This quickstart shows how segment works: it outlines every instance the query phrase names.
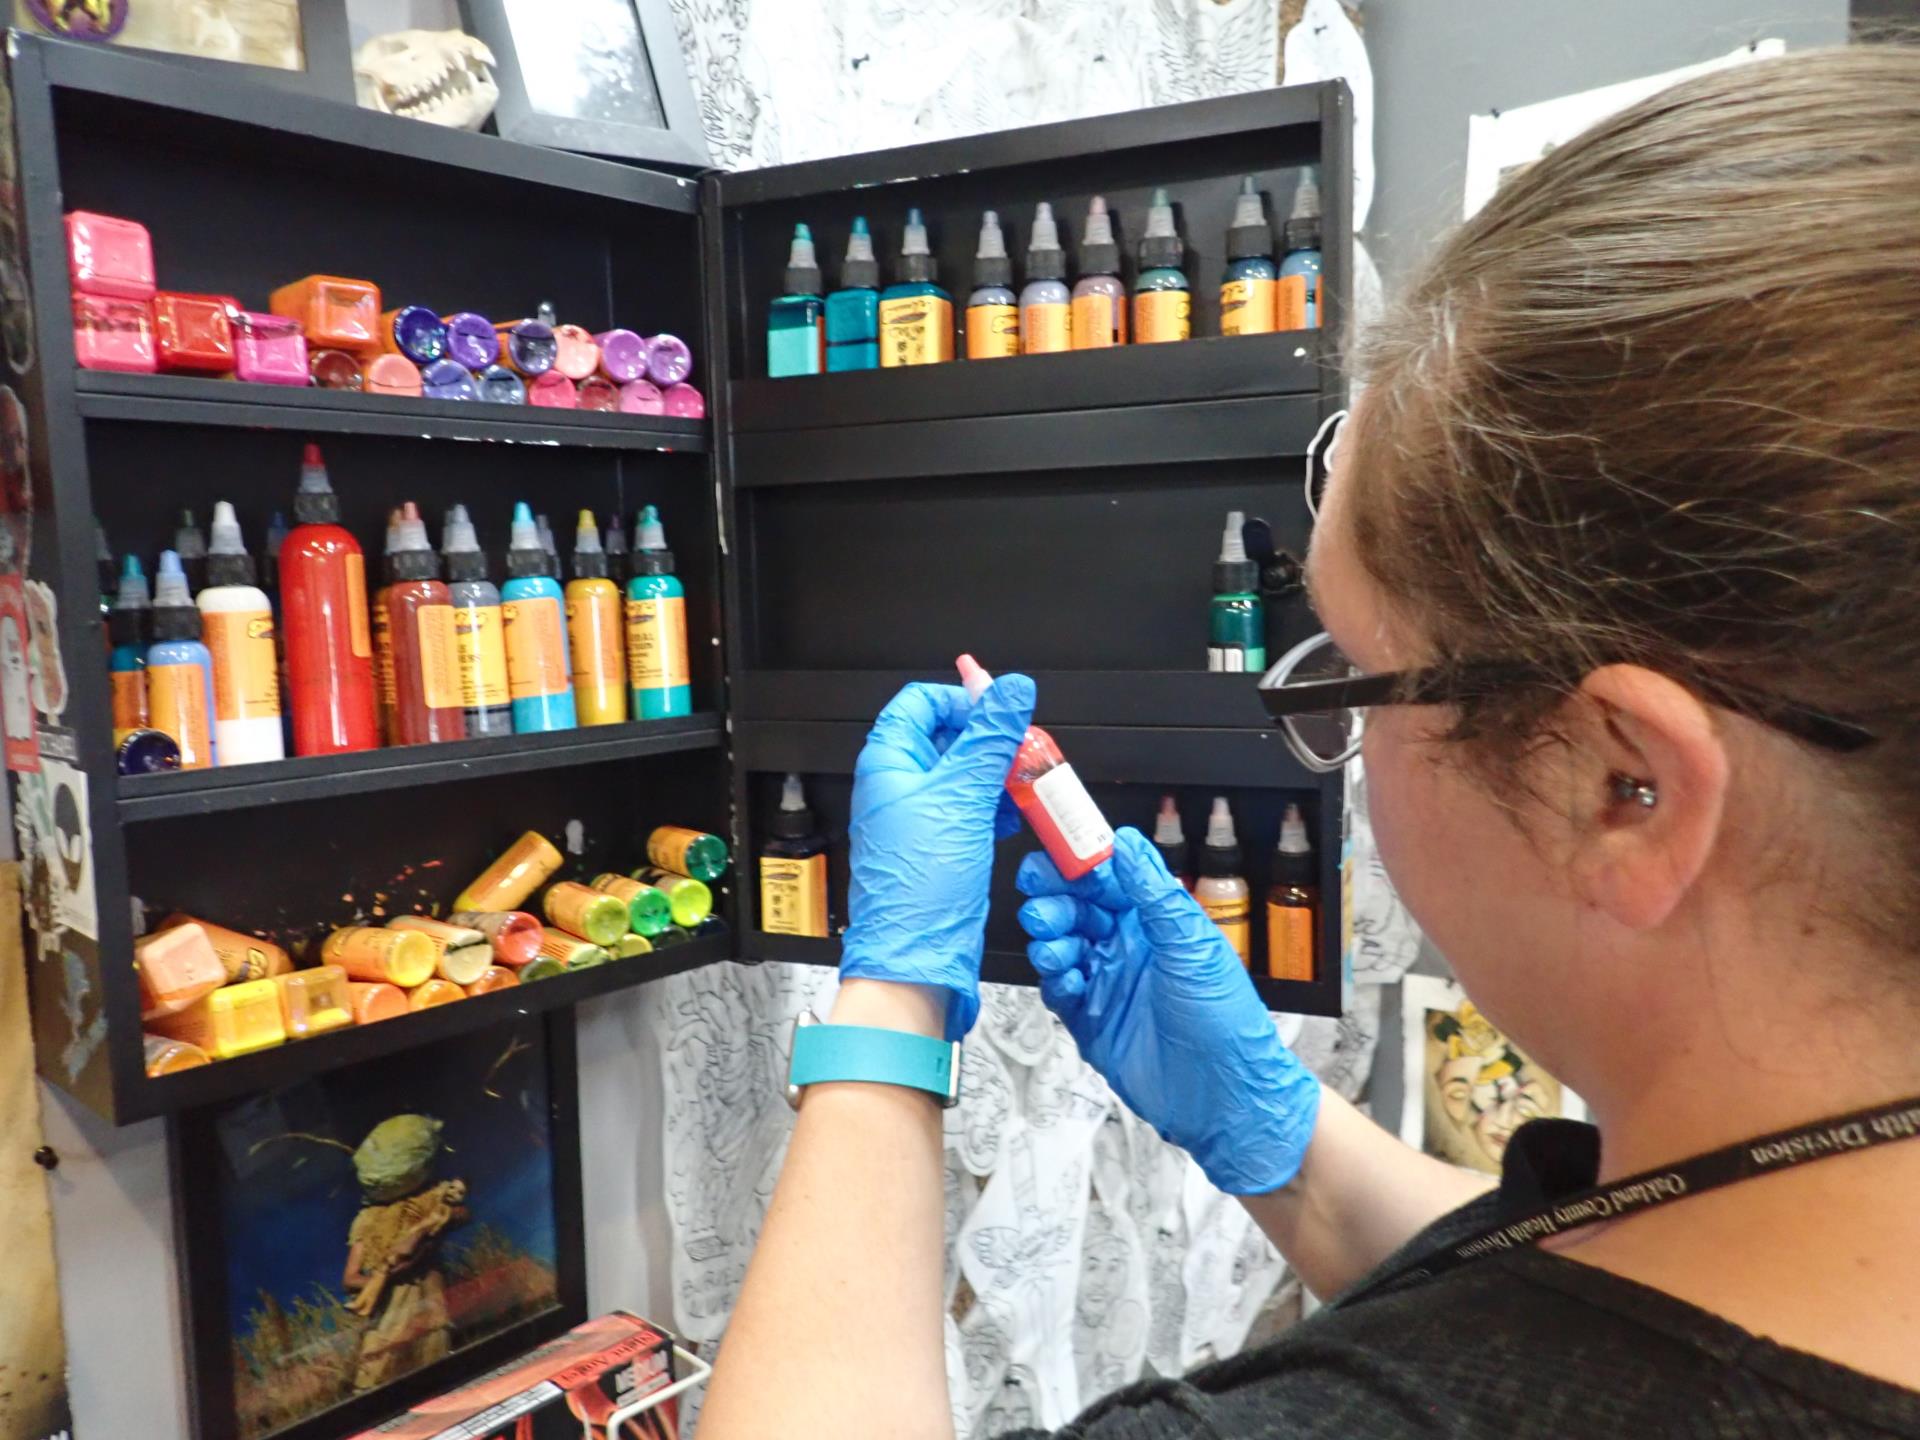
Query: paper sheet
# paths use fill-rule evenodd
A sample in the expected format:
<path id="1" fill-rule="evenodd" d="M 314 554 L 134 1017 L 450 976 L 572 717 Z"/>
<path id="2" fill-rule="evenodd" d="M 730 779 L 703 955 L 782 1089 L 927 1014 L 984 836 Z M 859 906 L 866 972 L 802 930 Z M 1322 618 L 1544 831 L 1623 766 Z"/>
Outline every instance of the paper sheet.
<path id="1" fill-rule="evenodd" d="M 1180 1336 L 1180 1365 L 1183 1370 L 1239 1352 L 1258 1313 L 1285 1273 L 1286 1265 L 1238 1201 L 1215 1190 L 1195 1166 L 1188 1169 L 1181 1205 L 1191 1235 L 1182 1274 L 1187 1300 Z"/>

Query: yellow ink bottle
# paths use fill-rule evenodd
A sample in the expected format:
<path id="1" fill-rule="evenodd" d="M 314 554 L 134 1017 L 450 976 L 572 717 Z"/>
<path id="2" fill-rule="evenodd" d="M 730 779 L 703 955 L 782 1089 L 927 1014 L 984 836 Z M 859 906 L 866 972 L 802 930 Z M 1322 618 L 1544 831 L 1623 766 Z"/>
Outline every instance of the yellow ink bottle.
<path id="1" fill-rule="evenodd" d="M 882 368 L 940 363 L 954 359 L 954 332 L 951 296 L 936 283 L 937 266 L 929 248 L 927 231 L 920 208 L 910 208 L 898 262 L 898 279 L 882 293 L 879 307 Z"/>
<path id="2" fill-rule="evenodd" d="M 830 932 L 828 908 L 827 838 L 816 829 L 815 817 L 805 801 L 799 775 L 786 774 L 779 808 L 768 824 L 770 838 L 762 848 L 760 859 L 760 929 L 766 933 L 826 938 Z"/>

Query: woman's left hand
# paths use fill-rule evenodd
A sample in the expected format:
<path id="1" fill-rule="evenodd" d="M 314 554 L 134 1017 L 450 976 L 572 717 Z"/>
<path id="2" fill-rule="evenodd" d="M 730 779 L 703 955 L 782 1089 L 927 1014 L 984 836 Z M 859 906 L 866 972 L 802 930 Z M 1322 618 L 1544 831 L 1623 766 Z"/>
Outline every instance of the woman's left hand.
<path id="1" fill-rule="evenodd" d="M 949 991 L 947 1038 L 957 1040 L 970 1030 L 979 1009 L 978 983 L 995 839 L 1013 834 L 1020 822 L 1003 784 L 1031 718 L 1035 687 L 1025 675 L 999 676 L 975 705 L 959 687 L 913 683 L 901 691 L 879 716 L 858 759 L 852 805 L 849 901 L 850 924 L 844 938 L 841 976 L 943 987 Z"/>

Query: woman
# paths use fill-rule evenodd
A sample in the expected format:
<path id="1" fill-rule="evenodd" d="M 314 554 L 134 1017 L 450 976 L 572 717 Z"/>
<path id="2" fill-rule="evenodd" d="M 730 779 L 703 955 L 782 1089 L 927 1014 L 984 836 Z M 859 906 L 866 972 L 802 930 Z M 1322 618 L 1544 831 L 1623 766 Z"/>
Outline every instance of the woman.
<path id="1" fill-rule="evenodd" d="M 1920 1079 L 1920 767 L 1913 763 L 1920 669 L 1920 52 L 1859 49 L 1773 61 L 1687 83 L 1611 120 L 1518 176 L 1439 253 L 1365 356 L 1368 385 L 1328 485 L 1309 562 L 1313 603 L 1333 639 L 1262 682 L 1301 758 L 1329 766 L 1347 757 L 1327 704 L 1361 704 L 1373 828 L 1399 893 L 1492 1021 L 1587 1099 L 1599 1128 L 1537 1123 L 1512 1139 L 1499 1188 L 1408 1149 L 1319 1085 L 1281 1046 L 1233 955 L 1137 832 L 1122 832 L 1112 864 L 1071 885 L 1036 855 L 1019 872 L 1043 996 L 1121 1097 L 1244 1204 L 1318 1296 L 1345 1298 L 1268 1346 L 1188 1378 L 1142 1382 L 1100 1403 L 1068 1433 L 1094 1437 L 1920 1435 L 1920 1143 Z M 941 1133 L 937 1106 L 904 1085 L 841 1083 L 810 1088 L 703 1416 L 702 1437 L 947 1435 L 941 1339 Z M 858 766 L 851 916 L 834 1023 L 941 1034 L 970 1024 L 1000 786 L 1034 691 L 1006 675 L 972 708 L 955 690 L 911 686 L 882 714 Z M 1732 1152 L 1757 1177 L 1713 1186 L 1686 1159 L 1855 1109 L 1904 1101 L 1875 1116 Z M 1652 1177 L 1461 1249 L 1457 1242 L 1645 1171 Z M 1381 682 L 1303 690 L 1313 666 L 1345 676 L 1349 666 Z"/>

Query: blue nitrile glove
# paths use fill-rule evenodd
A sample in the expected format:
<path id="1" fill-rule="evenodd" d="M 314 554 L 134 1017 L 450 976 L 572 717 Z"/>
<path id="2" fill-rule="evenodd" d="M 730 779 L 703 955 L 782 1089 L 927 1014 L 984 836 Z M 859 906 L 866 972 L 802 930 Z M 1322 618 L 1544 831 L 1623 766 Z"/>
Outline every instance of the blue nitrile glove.
<path id="1" fill-rule="evenodd" d="M 1061 1018 L 1087 1061 L 1104 1076 L 1124 1102 L 1169 1141 L 1187 1150 L 1218 1189 L 1236 1195 L 1266 1194 L 1290 1182 L 1299 1169 L 1319 1115 L 1321 1084 L 1286 1048 L 1232 946 L 1138 830 L 1119 830 L 1113 859 L 1078 881 L 1067 883 L 1044 853 L 1027 856 L 1015 882 L 1030 899 L 1019 912 L 1045 1003 Z"/>
<path id="2" fill-rule="evenodd" d="M 844 938 L 840 975 L 946 987 L 953 995 L 947 1012 L 947 1037 L 957 1041 L 971 1029 L 980 1007 L 978 985 L 995 840 L 1015 833 L 1020 818 L 1003 785 L 1032 715 L 1035 685 L 1021 674 L 1000 675 L 975 706 L 960 687 L 912 683 L 881 712 L 857 761 L 850 830 L 849 927 Z"/>

